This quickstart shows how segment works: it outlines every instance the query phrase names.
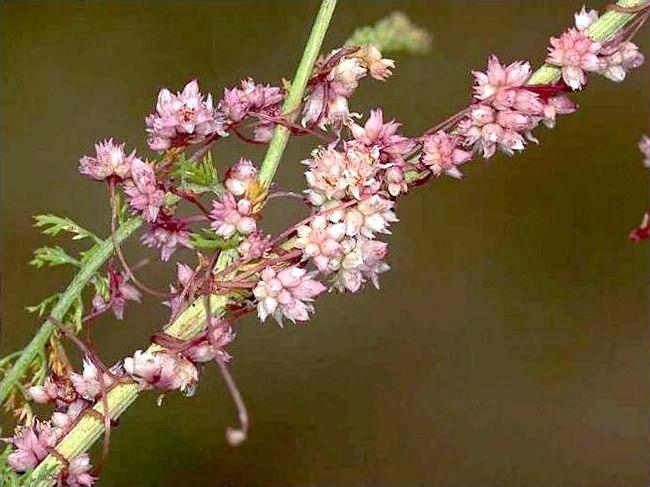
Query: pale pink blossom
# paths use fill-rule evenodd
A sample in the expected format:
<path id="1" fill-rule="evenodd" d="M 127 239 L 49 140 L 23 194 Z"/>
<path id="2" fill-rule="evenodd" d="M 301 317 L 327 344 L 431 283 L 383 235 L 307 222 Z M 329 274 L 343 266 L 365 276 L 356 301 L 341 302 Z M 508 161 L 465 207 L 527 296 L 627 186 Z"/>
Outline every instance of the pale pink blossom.
<path id="1" fill-rule="evenodd" d="M 473 89 L 475 98 L 479 100 L 485 100 L 511 88 L 515 88 L 522 87 L 530 77 L 531 73 L 531 65 L 527 62 L 518 61 L 506 66 L 502 65 L 497 57 L 493 55 L 488 58 L 488 65 L 485 73 L 478 71 L 472 71 L 472 74 L 475 78 L 476 83 Z"/>
<path id="2" fill-rule="evenodd" d="M 282 100 L 284 95 L 280 88 L 256 83 L 250 78 L 241 80 L 240 87 L 233 88 L 224 90 L 224 95 L 219 104 L 219 109 L 230 122 L 235 123 L 241 122 L 245 118 L 252 112 L 266 114 L 269 110 L 274 111 Z"/>
<path id="3" fill-rule="evenodd" d="M 7 462 L 12 469 L 19 473 L 36 467 L 48 454 L 51 448 L 55 446 L 58 439 L 57 433 L 49 423 L 36 421 L 33 425 L 19 427 L 13 437 L 5 440 L 12 445 L 12 451 L 7 457 Z"/>
<path id="4" fill-rule="evenodd" d="M 128 155 L 125 152 L 125 144 L 115 144 L 111 138 L 95 145 L 95 157 L 87 156 L 82 157 L 79 162 L 79 172 L 84 175 L 95 180 L 105 180 L 109 178 L 114 178 L 118 180 L 124 180 L 130 176 L 132 162 L 137 159 L 135 156 L 135 150 Z"/>
<path id="5" fill-rule="evenodd" d="M 163 211 L 159 215 L 155 222 L 149 226 L 148 231 L 141 237 L 141 241 L 145 246 L 160 249 L 160 257 L 162 261 L 166 262 L 179 247 L 184 247 L 189 249 L 193 248 L 187 226 L 183 221 Z"/>
<path id="6" fill-rule="evenodd" d="M 283 316 L 293 322 L 300 321 L 308 321 L 309 313 L 313 311 L 313 307 L 310 303 L 317 296 L 326 290 L 325 286 L 311 277 L 303 267 L 291 266 L 276 272 L 273 268 L 267 267 L 262 271 L 260 280 L 252 292 L 257 300 L 257 309 L 260 320 L 265 321 L 268 315 L 272 315 L 281 327 Z"/>
<path id="7" fill-rule="evenodd" d="M 525 141 L 521 133 L 527 133 L 534 128 L 536 123 L 533 118 L 525 114 L 511 110 L 497 111 L 487 105 L 479 105 L 471 110 L 469 118 L 463 120 L 457 125 L 458 132 L 464 139 L 464 145 L 473 147 L 475 151 L 482 152 L 485 158 L 491 157 L 495 152 L 497 148 L 510 156 L 516 151 L 522 151 L 525 146 Z"/>
<path id="8" fill-rule="evenodd" d="M 644 57 L 635 44 L 631 42 L 623 42 L 616 47 L 612 52 L 602 56 L 603 68 L 596 72 L 615 82 L 621 82 L 626 78 L 627 72 L 631 69 L 639 68 L 644 62 Z"/>
<path id="9" fill-rule="evenodd" d="M 386 171 L 383 178 L 383 182 L 387 191 L 391 196 L 396 197 L 408 191 L 408 185 L 405 179 L 405 176 L 403 168 L 399 166 L 391 166 Z"/>
<path id="10" fill-rule="evenodd" d="M 393 120 L 386 123 L 383 122 L 383 114 L 381 109 L 371 110 L 367 121 L 363 127 L 353 122 L 348 125 L 355 140 L 353 144 L 360 144 L 369 148 L 377 147 L 379 149 L 380 159 L 382 163 L 388 162 L 402 164 L 404 163 L 404 157 L 411 153 L 415 147 L 415 141 L 404 136 L 397 134 L 400 124 Z"/>
<path id="11" fill-rule="evenodd" d="M 355 114 L 350 114 L 348 106 L 348 99 L 354 92 L 358 86 L 359 80 L 366 76 L 368 72 L 361 59 L 350 54 L 345 55 L 344 47 L 333 51 L 327 56 L 318 61 L 315 68 L 317 72 L 322 71 L 324 77 L 320 82 L 315 84 L 307 95 L 303 108 L 302 124 L 306 126 L 317 125 L 324 129 L 329 125 L 339 129 L 343 124 L 348 123 Z"/>
<path id="12" fill-rule="evenodd" d="M 193 80 L 186 85 L 183 90 L 175 95 L 164 87 L 159 93 L 155 112 L 146 117 L 147 132 L 151 135 L 148 142 L 150 148 L 154 150 L 164 150 L 174 147 L 182 147 L 188 144 L 194 144 L 202 142 L 209 136 L 216 134 L 225 136 L 224 122 L 213 106 L 212 98 L 209 94 L 204 98 L 200 92 L 197 81 Z"/>
<path id="13" fill-rule="evenodd" d="M 92 301 L 94 312 L 106 311 L 109 306 L 117 319 L 122 320 L 127 301 L 131 301 L 140 302 L 140 292 L 132 285 L 128 283 L 128 278 L 122 273 L 109 266 L 108 276 L 110 296 L 107 302 L 99 293 L 95 295 Z"/>
<path id="14" fill-rule="evenodd" d="M 379 287 L 378 276 L 382 273 L 389 271 L 391 267 L 383 261 L 387 253 L 387 244 L 380 241 L 368 239 L 361 237 L 350 239 L 346 239 L 343 243 L 343 247 L 344 251 L 343 256 L 340 260 L 336 274 L 334 275 L 333 286 L 341 291 L 348 290 L 352 292 L 356 292 L 361 288 L 362 284 L 369 279 L 377 289 Z"/>
<path id="15" fill-rule="evenodd" d="M 129 196 L 129 204 L 134 211 L 141 213 L 144 220 L 151 223 L 155 221 L 164 202 L 164 191 L 158 186 L 152 164 L 136 159 L 131 164 L 132 179 L 127 182 L 124 189 L 125 193 Z"/>
<path id="16" fill-rule="evenodd" d="M 213 317 L 212 328 L 208 333 L 209 335 L 203 340 L 183 352 L 183 356 L 195 363 L 209 362 L 217 357 L 223 362 L 227 362 L 231 360 L 231 356 L 224 348 L 230 344 L 235 338 L 235 334 L 228 322 Z"/>
<path id="17" fill-rule="evenodd" d="M 83 361 L 83 371 L 81 375 L 73 371 L 70 375 L 70 379 L 75 390 L 82 398 L 92 401 L 97 399 L 102 393 L 102 381 L 103 383 L 103 389 L 106 390 L 111 386 L 114 381 L 108 374 L 99 371 L 93 362 L 89 358 L 85 357 Z"/>
<path id="18" fill-rule="evenodd" d="M 59 394 L 59 390 L 57 385 L 48 377 L 42 385 L 38 385 L 27 388 L 27 392 L 33 401 L 37 403 L 44 404 L 48 403 L 53 402 L 58 398 Z"/>
<path id="19" fill-rule="evenodd" d="M 322 272 L 326 272 L 330 269 L 332 260 L 338 257 L 342 253 L 342 248 L 340 242 L 345 234 L 346 229 L 344 223 L 330 223 L 324 215 L 317 215 L 309 224 L 298 226 L 297 233 L 297 237 L 295 243 L 296 247 L 303 250 L 304 258 L 312 260 L 317 268 Z"/>
<path id="20" fill-rule="evenodd" d="M 597 11 L 592 9 L 588 11 L 584 5 L 583 6 L 580 11 L 574 14 L 575 22 L 576 29 L 581 32 L 586 31 L 591 25 L 597 21 L 599 16 Z"/>
<path id="21" fill-rule="evenodd" d="M 67 405 L 64 411 L 55 411 L 52 415 L 51 421 L 53 425 L 61 435 L 70 428 L 81 412 L 92 405 L 92 403 L 83 399 L 76 399 Z"/>
<path id="22" fill-rule="evenodd" d="M 377 175 L 380 168 L 377 152 L 364 147 L 348 146 L 343 153 L 334 149 L 318 148 L 312 153 L 312 158 L 302 162 L 310 168 L 305 174 L 309 188 L 306 192 L 308 198 L 312 205 L 319 206 L 330 200 L 338 200 L 348 197 L 359 199 L 377 191 L 380 185 Z"/>
<path id="23" fill-rule="evenodd" d="M 391 59 L 382 58 L 382 54 L 377 47 L 371 44 L 366 45 L 361 47 L 356 55 L 361 61 L 363 65 L 368 71 L 368 73 L 371 77 L 380 81 L 385 81 L 392 74 L 391 69 L 395 69 L 395 61 Z"/>
<path id="24" fill-rule="evenodd" d="M 548 128 L 554 128 L 557 115 L 569 114 L 574 112 L 577 108 L 575 104 L 567 97 L 563 95 L 558 95 L 548 99 L 544 106 L 542 121 Z"/>
<path id="25" fill-rule="evenodd" d="M 424 139 L 421 159 L 423 164 L 430 168 L 433 174 L 437 177 L 444 173 L 455 178 L 460 179 L 463 175 L 457 167 L 469 161 L 472 157 L 472 153 L 461 149 L 461 145 L 462 141 L 460 137 L 446 134 L 443 130 L 428 136 Z"/>
<path id="26" fill-rule="evenodd" d="M 367 238 L 373 238 L 377 233 L 390 234 L 389 225 L 398 220 L 393 210 L 396 202 L 383 198 L 378 195 L 374 195 L 361 201 L 354 207 L 347 208 L 343 213 L 343 221 L 346 227 L 346 235 L 351 236 L 361 235 Z M 336 212 L 329 219 L 333 219 L 337 217 Z"/>
<path id="27" fill-rule="evenodd" d="M 260 258 L 269 246 L 270 236 L 265 236 L 259 231 L 255 231 L 244 238 L 238 246 L 237 249 L 240 255 L 245 259 Z"/>
<path id="28" fill-rule="evenodd" d="M 253 207 L 251 202 L 246 199 L 235 200 L 234 196 L 228 192 L 224 192 L 221 197 L 221 201 L 213 200 L 213 208 L 209 215 L 211 222 L 211 226 L 217 234 L 225 238 L 229 238 L 237 232 L 243 235 L 248 235 L 256 230 L 256 221 L 253 216 Z"/>
<path id="29" fill-rule="evenodd" d="M 566 84 L 574 90 L 578 90 L 586 84 L 586 77 L 585 72 L 597 72 L 605 68 L 605 63 L 597 56 L 601 48 L 601 43 L 593 41 L 587 34 L 572 28 L 566 31 L 558 38 L 550 38 L 551 45 L 547 59 L 548 63 L 555 65 L 561 68 L 562 74 L 562 78 Z"/>
<path id="30" fill-rule="evenodd" d="M 257 175 L 257 169 L 251 161 L 245 158 L 241 158 L 238 162 L 230 167 L 226 173 L 226 176 L 224 184 L 227 190 L 235 196 L 243 196 L 246 192 L 251 184 L 255 179 Z"/>
<path id="31" fill-rule="evenodd" d="M 65 485 L 69 487 L 91 487 L 96 482 L 97 478 L 91 475 L 90 472 L 92 468 L 89 457 L 87 453 L 81 453 L 73 458 L 69 463 L 65 477 Z"/>
<path id="32" fill-rule="evenodd" d="M 159 352 L 151 353 L 138 350 L 133 357 L 124 358 L 124 370 L 139 384 L 142 389 L 153 388 L 159 389 L 164 391 L 179 390 L 188 395 L 192 394 L 198 378 L 198 373 L 191 361 L 179 355 L 167 352 Z"/>

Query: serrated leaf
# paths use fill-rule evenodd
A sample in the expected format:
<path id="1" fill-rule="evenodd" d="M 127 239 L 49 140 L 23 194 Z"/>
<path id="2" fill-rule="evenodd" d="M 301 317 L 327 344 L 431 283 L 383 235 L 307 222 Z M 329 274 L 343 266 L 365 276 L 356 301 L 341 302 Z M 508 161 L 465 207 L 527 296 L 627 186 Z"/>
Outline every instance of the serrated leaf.
<path id="1" fill-rule="evenodd" d="M 81 240 L 87 238 L 93 239 L 96 243 L 100 243 L 103 241 L 92 232 L 84 228 L 69 218 L 65 217 L 61 217 L 51 214 L 45 214 L 41 215 L 37 215 L 33 218 L 36 220 L 35 226 L 41 229 L 42 233 L 48 235 L 55 236 L 62 232 L 72 233 L 72 240 Z"/>
<path id="2" fill-rule="evenodd" d="M 31 313 L 37 313 L 39 317 L 43 317 L 47 313 L 49 316 L 49 311 L 54 307 L 60 296 L 61 295 L 57 293 L 44 299 L 39 303 L 33 306 L 27 306 L 26 310 Z"/>
<path id="3" fill-rule="evenodd" d="M 179 181 L 179 188 L 190 192 L 199 194 L 209 192 L 219 195 L 223 192 L 223 188 L 219 180 L 217 171 L 212 161 L 211 154 L 208 152 L 204 158 L 198 162 L 191 161 L 182 156 L 176 163 L 173 170 L 173 174 Z"/>
<path id="4" fill-rule="evenodd" d="M 73 265 L 79 267 L 82 265 L 80 261 L 70 256 L 60 246 L 39 248 L 34 251 L 34 258 L 28 263 L 38 268 L 46 266 L 51 267 L 67 264 Z"/>
<path id="5" fill-rule="evenodd" d="M 235 248 L 237 244 L 237 239 L 224 239 L 213 232 L 205 229 L 201 229 L 200 233 L 192 233 L 190 236 L 192 244 L 195 248 L 210 249 L 222 248 L 221 249 Z"/>

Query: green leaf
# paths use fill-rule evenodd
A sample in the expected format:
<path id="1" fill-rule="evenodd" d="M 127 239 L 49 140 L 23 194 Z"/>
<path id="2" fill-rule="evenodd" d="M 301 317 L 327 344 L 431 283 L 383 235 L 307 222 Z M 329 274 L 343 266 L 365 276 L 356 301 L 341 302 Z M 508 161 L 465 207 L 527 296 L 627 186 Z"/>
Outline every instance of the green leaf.
<path id="1" fill-rule="evenodd" d="M 35 226 L 41 228 L 43 234 L 55 236 L 62 232 L 67 232 L 73 234 L 72 240 L 81 240 L 87 238 L 93 239 L 96 243 L 100 243 L 103 241 L 92 232 L 82 227 L 72 220 L 66 217 L 61 217 L 51 214 L 46 214 L 42 215 L 37 215 L 33 218 L 36 220 Z"/>
<path id="2" fill-rule="evenodd" d="M 177 161 L 174 167 L 173 172 L 174 177 L 179 180 L 179 188 L 190 192 L 199 194 L 209 192 L 219 195 L 223 192 L 223 188 L 219 180 L 217 171 L 212 161 L 211 154 L 208 152 L 204 158 L 199 162 L 190 161 L 183 156 Z"/>
<path id="3" fill-rule="evenodd" d="M 347 45 L 353 45 L 362 46 L 371 44 L 377 47 L 382 53 L 393 52 L 404 52 L 412 54 L 422 54 L 428 52 L 431 46 L 431 35 L 424 29 L 415 25 L 406 15 L 401 12 L 395 11 L 372 26 L 367 26 L 357 29 L 345 43 Z"/>
<path id="4" fill-rule="evenodd" d="M 190 235 L 192 243 L 195 248 L 212 249 L 218 248 L 223 249 L 235 248 L 238 243 L 238 239 L 234 238 L 228 239 L 227 240 L 220 237 L 210 230 L 203 229 L 198 233 L 193 233 Z"/>
<path id="5" fill-rule="evenodd" d="M 54 307 L 60 296 L 61 295 L 57 293 L 44 299 L 39 303 L 33 306 L 27 306 L 26 310 L 31 313 L 37 313 L 39 317 L 43 317 L 45 314 L 49 314 L 50 310 Z"/>
<path id="6" fill-rule="evenodd" d="M 80 261 L 70 256 L 59 246 L 51 247 L 40 247 L 34 251 L 34 258 L 28 263 L 38 268 L 41 268 L 45 266 L 52 267 L 60 265 L 69 264 L 79 267 L 82 265 Z"/>

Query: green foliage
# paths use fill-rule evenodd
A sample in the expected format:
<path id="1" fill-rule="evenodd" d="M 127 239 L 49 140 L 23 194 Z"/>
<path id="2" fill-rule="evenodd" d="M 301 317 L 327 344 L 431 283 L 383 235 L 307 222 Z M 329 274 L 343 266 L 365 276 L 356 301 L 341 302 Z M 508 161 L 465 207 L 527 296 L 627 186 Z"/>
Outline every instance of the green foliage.
<path id="1" fill-rule="evenodd" d="M 37 215 L 33 218 L 36 220 L 35 226 L 41 228 L 42 233 L 48 235 L 55 236 L 62 232 L 67 232 L 73 234 L 72 240 L 81 240 L 87 238 L 93 239 L 96 243 L 101 244 L 102 240 L 92 232 L 82 227 L 67 217 L 61 217 L 51 214 L 46 214 L 42 215 Z"/>
<path id="2" fill-rule="evenodd" d="M 223 249 L 235 248 L 238 243 L 238 239 L 232 238 L 227 240 L 220 237 L 210 230 L 203 229 L 198 233 L 191 234 L 191 240 L 194 247 L 204 249 L 214 249 L 218 248 Z"/>
<path id="3" fill-rule="evenodd" d="M 371 44 L 377 47 L 382 53 L 393 52 L 405 52 L 413 54 L 422 54 L 430 51 L 431 41 L 431 35 L 424 29 L 415 25 L 406 15 L 401 12 L 395 11 L 372 26 L 367 26 L 357 29 L 346 42 L 345 44 L 362 46 Z"/>
<path id="4" fill-rule="evenodd" d="M 35 305 L 26 307 L 26 310 L 31 313 L 35 313 L 41 318 L 50 314 L 51 310 L 56 304 L 60 296 L 61 295 L 57 293 L 44 299 L 39 303 Z"/>
<path id="5" fill-rule="evenodd" d="M 67 264 L 73 265 L 81 268 L 81 262 L 67 254 L 60 246 L 50 247 L 45 246 L 37 249 L 34 252 L 34 258 L 28 263 L 38 268 L 46 266 L 51 267 Z"/>
<path id="6" fill-rule="evenodd" d="M 182 155 L 175 164 L 173 171 L 174 177 L 178 179 L 180 189 L 189 191 L 193 193 L 201 194 L 207 192 L 211 192 L 218 195 L 222 194 L 223 188 L 219 180 L 217 171 L 212 161 L 211 154 L 208 152 L 200 162 L 195 162 L 187 159 Z"/>

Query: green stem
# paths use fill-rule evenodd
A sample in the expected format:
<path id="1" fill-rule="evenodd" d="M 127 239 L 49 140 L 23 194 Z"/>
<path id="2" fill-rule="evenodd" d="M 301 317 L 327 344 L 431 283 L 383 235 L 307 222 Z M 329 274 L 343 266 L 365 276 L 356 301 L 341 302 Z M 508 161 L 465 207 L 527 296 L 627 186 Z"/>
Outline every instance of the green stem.
<path id="1" fill-rule="evenodd" d="M 315 20 L 308 40 L 300 62 L 285 101 L 282 111 L 290 122 L 294 122 L 298 117 L 299 109 L 307 84 L 312 73 L 313 67 L 320 52 L 322 44 L 336 5 L 337 0 L 323 0 Z M 290 136 L 290 130 L 282 125 L 277 125 L 259 172 L 259 181 L 263 187 L 268 189 L 274 178 L 278 166 Z"/>
<path id="2" fill-rule="evenodd" d="M 635 17 L 635 14 L 617 12 L 613 10 L 609 10 L 604 14 L 593 24 L 589 27 L 588 32 L 590 36 L 593 40 L 601 42 L 606 41 L 616 34 L 622 27 Z M 559 80 L 561 76 L 561 70 L 557 67 L 549 64 L 545 64 L 533 73 L 527 84 L 532 85 L 538 85 L 551 84 Z M 621 7 L 633 7 L 647 3 L 647 0 L 620 0 L 616 4 Z"/>
<path id="3" fill-rule="evenodd" d="M 58 320 L 63 320 L 71 305 L 83 290 L 92 277 L 113 253 L 113 243 L 111 238 L 107 238 L 101 244 L 97 244 L 86 262 L 70 283 L 65 291 L 58 300 L 51 312 L 52 317 Z M 24 375 L 39 353 L 47 343 L 56 327 L 51 322 L 45 321 L 30 342 L 22 351 L 17 359 L 0 384 L 0 404 L 4 403 L 9 394 Z M 117 240 L 121 242 L 130 236 L 142 224 L 142 220 L 137 216 L 127 221 L 119 227 L 116 233 Z"/>
<path id="4" fill-rule="evenodd" d="M 86 451 L 101 437 L 104 430 L 104 422 L 98 419 L 97 416 L 86 412 L 82 416 L 73 427 L 59 442 L 56 446 L 58 454 L 69 460 Z M 167 334 L 177 339 L 185 341 L 194 337 L 204 330 L 206 321 L 206 308 L 203 297 L 199 297 L 165 330 Z M 108 413 L 112 419 L 116 419 L 138 398 L 140 391 L 138 384 L 132 381 L 117 384 L 107 393 Z M 57 473 L 63 466 L 60 459 L 53 455 L 48 455 L 26 479 L 26 485 L 33 487 L 46 487 L 50 486 Z M 223 295 L 212 295 L 210 299 L 210 308 L 215 313 L 222 313 L 226 305 L 231 298 Z M 216 266 L 217 271 L 225 269 L 237 255 L 237 250 L 225 250 L 220 256 Z M 103 415 L 104 409 L 103 401 L 99 400 L 92 408 Z M 146 352 L 155 352 L 162 349 L 157 345 L 151 345 Z"/>

